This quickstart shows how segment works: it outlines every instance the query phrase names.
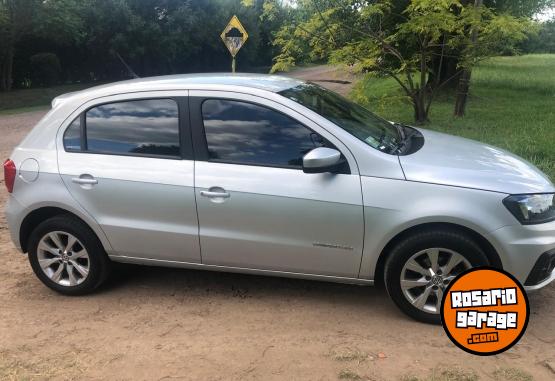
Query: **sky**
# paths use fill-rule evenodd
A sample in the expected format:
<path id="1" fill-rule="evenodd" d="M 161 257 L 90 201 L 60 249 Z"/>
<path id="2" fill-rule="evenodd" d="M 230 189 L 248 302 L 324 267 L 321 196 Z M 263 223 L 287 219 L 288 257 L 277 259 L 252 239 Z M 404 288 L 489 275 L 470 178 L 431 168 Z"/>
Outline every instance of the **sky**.
<path id="1" fill-rule="evenodd" d="M 540 14 L 538 14 L 534 17 L 540 21 L 546 21 L 551 20 L 555 18 L 555 9 L 552 8 Z"/>

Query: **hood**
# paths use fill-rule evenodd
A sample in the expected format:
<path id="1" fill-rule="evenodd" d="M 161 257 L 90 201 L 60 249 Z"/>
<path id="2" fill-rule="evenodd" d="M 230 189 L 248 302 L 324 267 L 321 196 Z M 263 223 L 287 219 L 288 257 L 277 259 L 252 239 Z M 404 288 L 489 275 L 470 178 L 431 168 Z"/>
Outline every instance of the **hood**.
<path id="1" fill-rule="evenodd" d="M 553 192 L 555 188 L 546 175 L 530 163 L 519 157 L 499 148 L 467 139 L 422 129 L 418 129 L 424 136 L 424 145 L 420 150 L 413 154 L 398 157 L 407 180 L 473 188 L 511 194 Z"/>

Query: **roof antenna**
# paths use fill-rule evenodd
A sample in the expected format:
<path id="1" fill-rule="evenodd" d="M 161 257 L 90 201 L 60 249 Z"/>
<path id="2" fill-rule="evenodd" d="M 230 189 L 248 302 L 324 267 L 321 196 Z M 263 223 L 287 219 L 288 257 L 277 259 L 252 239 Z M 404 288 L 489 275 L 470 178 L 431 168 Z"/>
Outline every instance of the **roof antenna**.
<path id="1" fill-rule="evenodd" d="M 125 67 L 127 69 L 128 73 L 132 78 L 137 79 L 135 78 L 140 78 L 133 70 L 124 60 L 119 53 L 115 50 L 114 51 L 115 54 L 121 62 Z"/>

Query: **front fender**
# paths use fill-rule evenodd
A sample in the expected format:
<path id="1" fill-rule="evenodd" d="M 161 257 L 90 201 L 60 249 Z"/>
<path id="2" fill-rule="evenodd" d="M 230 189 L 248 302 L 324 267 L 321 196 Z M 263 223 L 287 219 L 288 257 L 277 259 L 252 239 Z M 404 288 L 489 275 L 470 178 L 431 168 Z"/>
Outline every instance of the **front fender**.
<path id="1" fill-rule="evenodd" d="M 504 226 L 514 225 L 518 223 L 503 205 L 502 201 L 507 195 L 501 193 L 441 185 L 389 179 L 362 177 L 365 225 L 364 249 L 359 274 L 359 278 L 371 280 L 375 278 L 375 273 L 378 261 L 384 249 L 390 241 L 408 229 L 425 224 L 436 223 L 454 224 L 469 229 L 483 237 L 488 237 L 490 233 Z M 494 242 L 490 242 L 496 250 L 500 247 Z M 503 261 L 502 253 L 498 253 Z"/>

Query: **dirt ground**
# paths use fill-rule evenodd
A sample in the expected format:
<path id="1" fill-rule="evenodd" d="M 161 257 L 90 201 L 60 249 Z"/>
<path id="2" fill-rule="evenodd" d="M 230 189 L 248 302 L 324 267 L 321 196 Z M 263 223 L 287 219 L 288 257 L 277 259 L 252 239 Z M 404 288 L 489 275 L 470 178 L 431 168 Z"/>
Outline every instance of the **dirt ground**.
<path id="1" fill-rule="evenodd" d="M 455 347 L 445 335 L 442 328 L 414 322 L 397 310 L 382 289 L 307 281 L 186 270 L 125 266 L 116 268 L 109 283 L 95 294 L 84 297 L 63 297 L 44 287 L 34 276 L 25 256 L 19 253 L 10 242 L 4 214 L 0 213 L 0 309 L 0 380 L 24 379 L 135 380 L 378 380 L 423 379 L 472 380 L 474 374 L 482 380 L 530 380 L 554 380 L 555 375 L 548 365 L 555 366 L 555 284 L 530 295 L 532 314 L 527 332 L 521 342 L 504 354 L 491 357 L 472 356 Z M 44 111 L 0 116 L 0 158 L 7 158 L 13 148 L 42 116 Z M 316 68 L 305 76 L 331 75 L 328 70 Z M 0 183 L 0 206 L 2 210 L 8 194 Z"/>

